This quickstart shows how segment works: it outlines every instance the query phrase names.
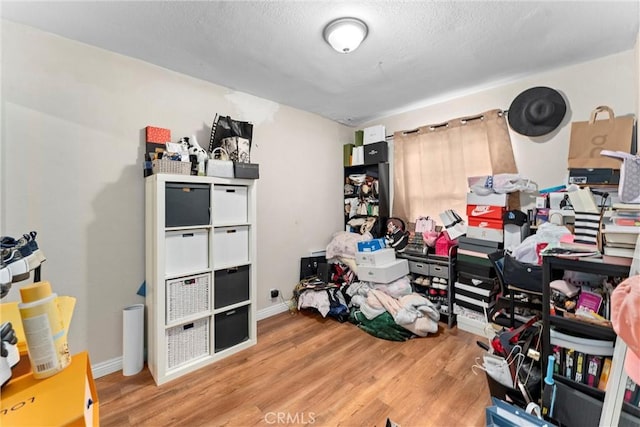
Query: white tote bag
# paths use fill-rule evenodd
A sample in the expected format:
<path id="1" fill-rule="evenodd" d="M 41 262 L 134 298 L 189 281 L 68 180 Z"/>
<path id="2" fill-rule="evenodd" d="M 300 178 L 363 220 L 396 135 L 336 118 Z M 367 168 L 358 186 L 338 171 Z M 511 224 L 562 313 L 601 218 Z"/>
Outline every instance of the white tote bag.
<path id="1" fill-rule="evenodd" d="M 602 150 L 599 154 L 609 157 L 619 159 L 622 161 L 618 191 L 620 201 L 624 203 L 640 203 L 640 156 L 620 151 Z"/>

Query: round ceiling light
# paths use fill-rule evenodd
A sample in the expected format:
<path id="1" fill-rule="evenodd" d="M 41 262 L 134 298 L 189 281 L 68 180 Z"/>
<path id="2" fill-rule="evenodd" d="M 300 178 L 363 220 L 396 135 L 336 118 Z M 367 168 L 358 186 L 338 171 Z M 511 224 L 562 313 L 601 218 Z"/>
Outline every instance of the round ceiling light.
<path id="1" fill-rule="evenodd" d="M 368 32 L 368 27 L 364 22 L 356 18 L 339 18 L 329 23 L 325 28 L 323 32 L 324 39 L 337 51 L 341 53 L 349 53 L 355 50 L 367 36 Z"/>

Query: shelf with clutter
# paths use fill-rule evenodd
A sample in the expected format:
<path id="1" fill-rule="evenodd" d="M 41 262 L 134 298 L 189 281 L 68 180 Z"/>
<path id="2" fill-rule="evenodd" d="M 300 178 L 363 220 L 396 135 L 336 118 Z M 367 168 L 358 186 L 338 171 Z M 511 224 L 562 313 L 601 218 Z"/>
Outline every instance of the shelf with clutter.
<path id="1" fill-rule="evenodd" d="M 34 272 L 34 283 L 19 286 L 20 302 L 9 302 L 0 304 L 0 318 L 2 338 L 1 348 L 2 388 L 0 403 L 0 419 L 3 424 L 15 426 L 30 425 L 99 425 L 98 399 L 87 351 L 71 356 L 67 342 L 67 335 L 76 299 L 69 296 L 56 296 L 49 282 L 41 281 L 41 266 L 46 258 L 35 242 L 36 232 L 31 232 L 18 239 L 6 236 L 2 237 L 2 262 L 0 270 L 0 279 L 3 297 L 9 293 L 13 285 L 28 280 Z"/>

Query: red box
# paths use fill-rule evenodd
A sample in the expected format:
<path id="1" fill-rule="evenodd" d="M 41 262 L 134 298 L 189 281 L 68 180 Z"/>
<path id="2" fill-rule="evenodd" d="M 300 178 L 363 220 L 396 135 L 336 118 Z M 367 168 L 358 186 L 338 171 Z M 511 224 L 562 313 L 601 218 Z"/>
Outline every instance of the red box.
<path id="1" fill-rule="evenodd" d="M 500 220 L 494 219 L 485 218 L 469 217 L 468 220 L 469 224 L 467 225 L 474 227 L 485 228 L 489 228 L 499 230 L 503 230 L 503 221 L 501 218 Z"/>
<path id="2" fill-rule="evenodd" d="M 501 206 L 485 205 L 480 205 L 468 204 L 466 211 L 468 218 L 485 218 L 489 219 L 502 220 L 504 212 L 506 211 L 506 208 Z"/>
<path id="3" fill-rule="evenodd" d="M 169 129 L 159 128 L 160 127 L 146 126 L 146 141 L 149 143 L 157 143 L 164 144 L 171 141 L 171 132 Z"/>

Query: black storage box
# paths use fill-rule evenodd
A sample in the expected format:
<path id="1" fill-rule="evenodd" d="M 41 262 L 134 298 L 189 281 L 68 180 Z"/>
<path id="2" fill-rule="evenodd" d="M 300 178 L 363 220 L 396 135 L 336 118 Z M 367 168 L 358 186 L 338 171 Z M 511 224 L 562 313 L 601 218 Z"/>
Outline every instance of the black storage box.
<path id="1" fill-rule="evenodd" d="M 458 272 L 465 272 L 474 275 L 484 277 L 490 279 L 497 277 L 496 272 L 494 268 L 458 259 L 456 266 Z"/>
<path id="2" fill-rule="evenodd" d="M 234 162 L 234 174 L 235 178 L 254 179 L 259 179 L 259 164 L 251 163 Z"/>
<path id="3" fill-rule="evenodd" d="M 219 308 L 240 302 L 245 301 L 249 299 L 249 265 L 239 267 L 215 271 L 214 292 L 214 308 Z"/>
<path id="4" fill-rule="evenodd" d="M 370 165 L 379 163 L 383 163 L 388 161 L 388 145 L 386 141 L 376 143 L 364 145 L 364 165 Z"/>
<path id="5" fill-rule="evenodd" d="M 300 265 L 300 280 L 314 276 L 318 276 L 322 273 L 328 277 L 328 266 L 327 261 L 325 256 L 317 256 L 313 257 L 305 257 L 301 258 Z"/>
<path id="6" fill-rule="evenodd" d="M 166 183 L 165 192 L 165 227 L 172 227 L 195 226 L 204 225 L 210 225 L 210 211 L 211 189 L 209 184 L 179 183 Z"/>
<path id="7" fill-rule="evenodd" d="M 221 313 L 215 315 L 215 338 L 214 351 L 218 352 L 238 344 L 249 339 L 249 306 L 244 306 Z"/>
<path id="8" fill-rule="evenodd" d="M 604 168 L 579 168 L 577 169 L 569 169 L 569 184 L 606 184 L 615 185 L 619 184 L 620 176 L 620 170 Z"/>

